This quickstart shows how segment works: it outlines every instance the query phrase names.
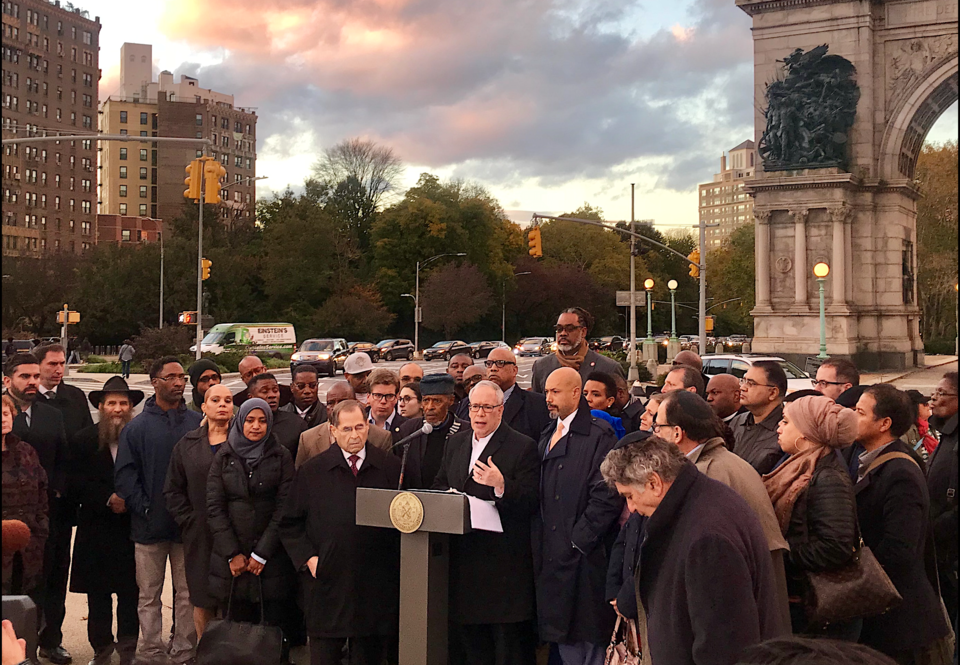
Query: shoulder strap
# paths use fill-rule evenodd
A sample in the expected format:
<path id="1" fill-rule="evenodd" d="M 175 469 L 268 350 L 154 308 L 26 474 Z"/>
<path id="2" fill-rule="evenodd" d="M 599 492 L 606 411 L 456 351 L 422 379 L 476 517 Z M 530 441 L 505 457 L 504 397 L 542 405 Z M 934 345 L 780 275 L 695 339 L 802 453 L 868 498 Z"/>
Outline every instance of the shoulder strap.
<path id="1" fill-rule="evenodd" d="M 915 465 L 918 469 L 920 468 L 916 461 L 908 454 L 896 451 L 882 455 L 872 462 L 867 469 L 864 475 L 867 475 L 884 464 L 894 459 L 904 459 L 908 460 Z"/>

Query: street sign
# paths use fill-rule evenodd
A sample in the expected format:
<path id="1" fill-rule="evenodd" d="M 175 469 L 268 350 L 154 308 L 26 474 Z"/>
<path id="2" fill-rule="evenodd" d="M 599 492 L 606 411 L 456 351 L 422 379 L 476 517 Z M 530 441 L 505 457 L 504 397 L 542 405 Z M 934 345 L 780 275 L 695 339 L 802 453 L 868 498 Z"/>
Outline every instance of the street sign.
<path id="1" fill-rule="evenodd" d="M 629 307 L 631 304 L 631 291 L 616 291 L 616 307 Z M 639 290 L 634 293 L 635 297 L 634 304 L 639 307 L 646 305 L 645 294 L 644 290 Z"/>
<path id="2" fill-rule="evenodd" d="M 76 311 L 69 311 L 68 314 L 69 314 L 67 323 L 72 325 L 73 324 L 78 324 L 80 321 L 80 313 Z M 59 310 L 57 314 L 57 323 L 64 324 L 64 318 L 65 310 Z"/>

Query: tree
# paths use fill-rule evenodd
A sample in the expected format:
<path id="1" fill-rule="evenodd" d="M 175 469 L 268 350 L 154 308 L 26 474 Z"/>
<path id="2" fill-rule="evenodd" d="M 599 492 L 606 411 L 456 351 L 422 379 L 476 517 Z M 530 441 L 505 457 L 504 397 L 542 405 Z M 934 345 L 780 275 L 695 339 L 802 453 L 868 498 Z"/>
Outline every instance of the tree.
<path id="1" fill-rule="evenodd" d="M 491 308 L 493 295 L 483 275 L 477 267 L 470 263 L 455 264 L 451 262 L 439 268 L 432 273 L 421 288 L 421 302 L 423 310 L 423 325 L 430 329 L 440 331 L 447 337 L 451 337 L 457 332 L 481 319 Z"/>
<path id="2" fill-rule="evenodd" d="M 376 341 L 380 339 L 396 317 L 384 307 L 378 292 L 370 287 L 357 286 L 345 293 L 337 293 L 330 297 L 317 312 L 308 331 L 310 335 L 337 335 L 352 340 L 367 340 Z"/>
<path id="3" fill-rule="evenodd" d="M 72 296 L 76 282 L 76 269 L 81 259 L 73 253 L 59 252 L 42 255 L 38 258 L 30 257 L 3 257 L 2 308 L 3 327 L 8 330 L 15 328 L 28 329 L 38 336 L 58 334 L 60 329 L 56 321 L 56 313 L 66 302 L 73 311 L 79 309 Z"/>
<path id="4" fill-rule="evenodd" d="M 316 178 L 334 188 L 351 177 L 356 180 L 373 209 L 378 209 L 384 197 L 387 193 L 396 189 L 403 175 L 404 167 L 402 162 L 392 149 L 361 138 L 352 138 L 343 141 L 325 150 L 322 156 L 313 167 L 313 172 Z"/>
<path id="5" fill-rule="evenodd" d="M 730 302 L 726 308 L 714 309 L 709 313 L 717 317 L 716 331 L 720 334 L 753 334 L 753 320 L 750 313 L 755 305 L 755 227 L 751 224 L 739 228 L 726 238 L 720 248 L 708 253 L 707 262 L 707 289 L 712 302 L 719 303 L 737 298 L 741 300 L 737 302 Z"/>

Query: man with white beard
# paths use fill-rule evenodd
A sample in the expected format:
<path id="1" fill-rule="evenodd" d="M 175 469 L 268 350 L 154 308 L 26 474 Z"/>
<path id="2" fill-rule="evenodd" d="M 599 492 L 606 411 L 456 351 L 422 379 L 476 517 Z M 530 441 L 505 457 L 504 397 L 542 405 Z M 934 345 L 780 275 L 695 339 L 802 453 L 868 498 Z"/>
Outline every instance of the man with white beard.
<path id="1" fill-rule="evenodd" d="M 99 422 L 78 432 L 73 441 L 73 471 L 69 480 L 69 490 L 79 505 L 78 520 L 70 585 L 70 592 L 88 594 L 88 638 L 95 654 L 89 665 L 106 665 L 115 651 L 119 652 L 121 665 L 133 664 L 139 634 L 138 601 L 134 544 L 130 537 L 130 519 L 124 500 L 116 494 L 114 484 L 114 468 L 121 430 L 133 419 L 133 409 L 145 398 L 142 391 L 129 389 L 122 377 L 111 377 L 102 390 L 90 392 L 89 401 L 99 412 Z M 117 633 L 115 644 L 113 630 L 113 594 L 117 594 Z"/>

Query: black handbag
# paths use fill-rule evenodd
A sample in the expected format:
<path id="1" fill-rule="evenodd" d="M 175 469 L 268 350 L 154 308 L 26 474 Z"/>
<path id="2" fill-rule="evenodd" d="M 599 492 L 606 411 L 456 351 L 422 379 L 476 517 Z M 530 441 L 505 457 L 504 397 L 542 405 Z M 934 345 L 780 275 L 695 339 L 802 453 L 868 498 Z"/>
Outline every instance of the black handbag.
<path id="1" fill-rule="evenodd" d="M 225 618 L 210 620 L 198 644 L 196 665 L 280 665 L 282 661 L 283 642 L 284 638 L 280 627 L 264 625 L 264 609 L 262 582 L 258 576 L 260 591 L 260 625 L 233 621 L 230 617 L 232 598 L 236 577 L 231 582 L 231 588 Z"/>

